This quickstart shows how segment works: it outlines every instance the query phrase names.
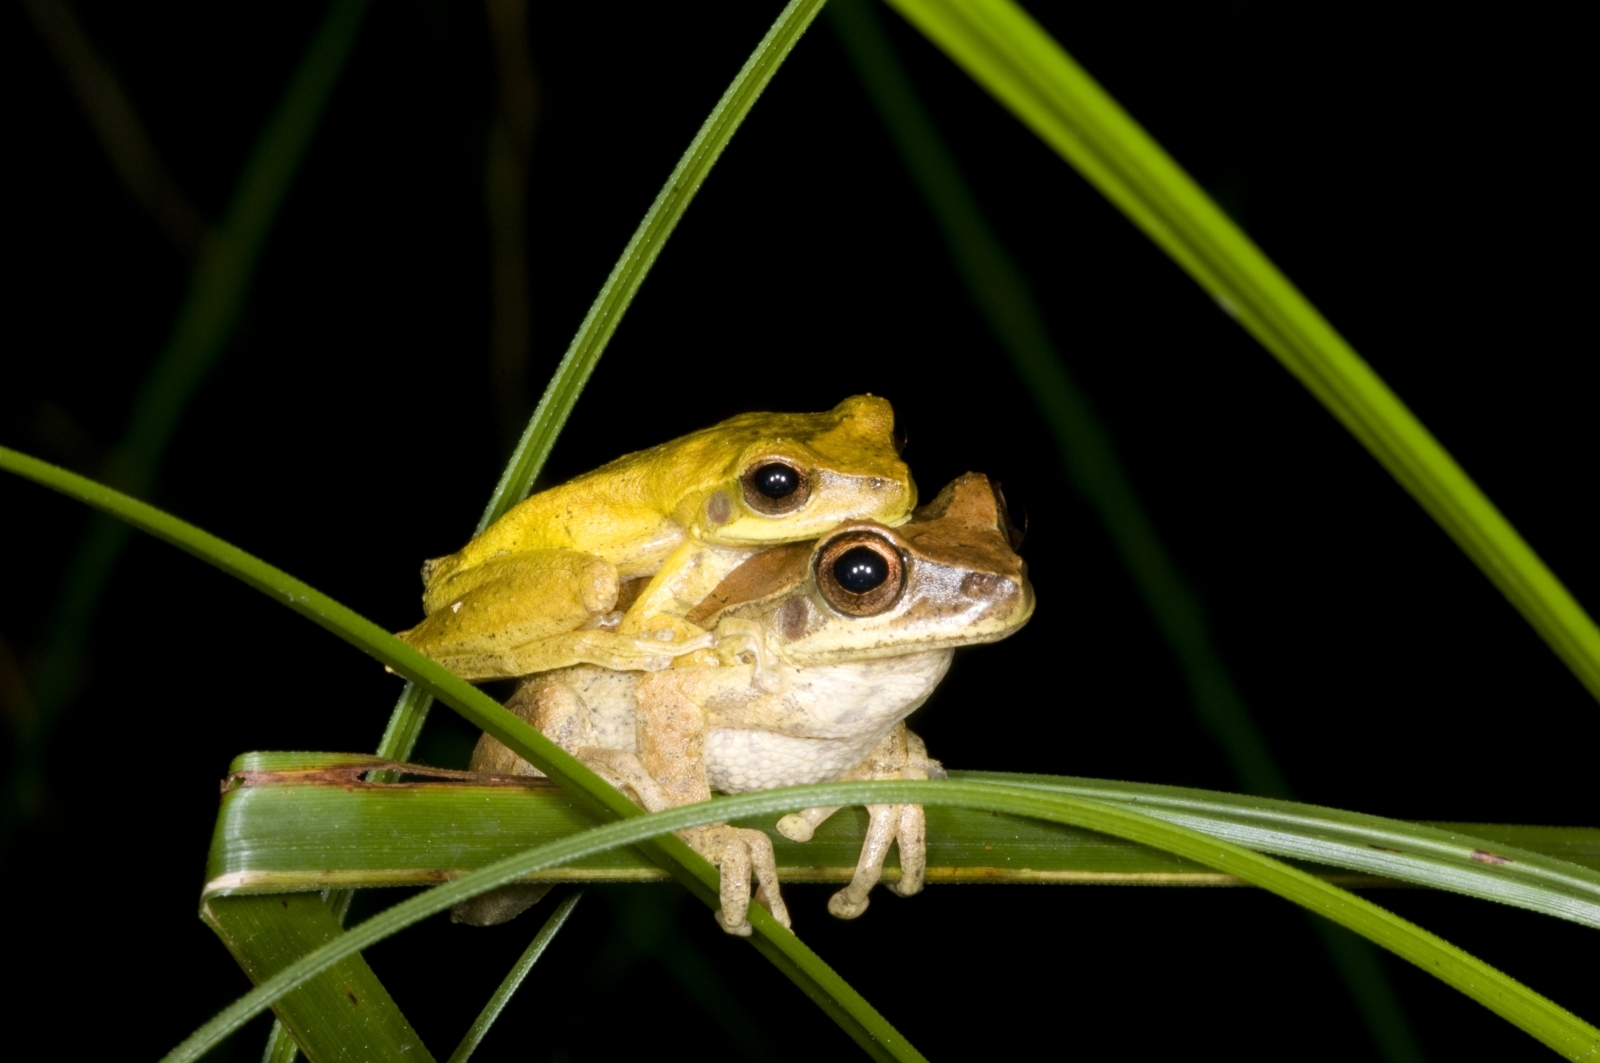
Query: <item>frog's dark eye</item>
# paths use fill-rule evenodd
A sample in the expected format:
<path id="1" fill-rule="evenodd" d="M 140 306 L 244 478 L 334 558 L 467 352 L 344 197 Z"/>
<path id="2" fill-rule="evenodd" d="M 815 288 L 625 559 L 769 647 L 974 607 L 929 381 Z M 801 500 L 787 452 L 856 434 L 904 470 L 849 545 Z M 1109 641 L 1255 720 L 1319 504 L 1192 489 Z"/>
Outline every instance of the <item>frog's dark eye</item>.
<path id="1" fill-rule="evenodd" d="M 770 500 L 781 500 L 793 494 L 800 486 L 800 475 L 796 470 L 786 464 L 773 462 L 762 466 L 751 474 L 751 483 L 759 493 Z"/>
<path id="2" fill-rule="evenodd" d="M 861 617 L 876 615 L 891 607 L 901 596 L 905 583 L 905 563 L 894 543 L 882 534 L 866 531 L 851 531 L 824 542 L 817 554 L 816 573 L 819 588 L 829 604 L 845 615 Z"/>
<path id="3" fill-rule="evenodd" d="M 751 508 L 763 514 L 782 515 L 796 511 L 804 505 L 810 494 L 810 479 L 802 470 L 785 461 L 765 461 L 751 468 L 743 477 L 744 496 Z"/>
<path id="4" fill-rule="evenodd" d="M 844 553 L 833 564 L 834 581 L 845 590 L 858 595 L 874 590 L 886 581 L 889 573 L 889 564 L 876 550 L 863 546 L 857 546 Z"/>

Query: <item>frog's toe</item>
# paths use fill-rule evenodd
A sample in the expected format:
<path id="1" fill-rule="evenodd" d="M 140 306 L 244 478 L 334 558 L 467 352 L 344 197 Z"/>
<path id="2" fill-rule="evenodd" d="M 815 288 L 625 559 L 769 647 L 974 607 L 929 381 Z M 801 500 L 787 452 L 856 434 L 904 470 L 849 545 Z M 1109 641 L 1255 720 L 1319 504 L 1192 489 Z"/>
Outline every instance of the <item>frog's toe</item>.
<path id="1" fill-rule="evenodd" d="M 901 876 L 898 882 L 885 884 L 888 889 L 900 896 L 908 897 L 921 892 L 924 884 L 926 865 L 926 815 L 921 805 L 905 805 L 899 807 L 896 842 L 900 854 Z"/>
<path id="2" fill-rule="evenodd" d="M 777 922 L 786 929 L 792 929 L 790 914 L 778 890 L 775 877 L 770 892 L 765 884 L 759 887 L 755 895 L 756 901 L 769 911 Z"/>
<path id="3" fill-rule="evenodd" d="M 798 842 L 809 842 L 814 834 L 814 826 L 801 815 L 797 814 L 790 814 L 781 818 L 776 825 L 776 829 L 788 839 Z"/>
<path id="4" fill-rule="evenodd" d="M 782 817 L 776 825 L 777 830 L 786 837 L 797 842 L 805 842 L 811 840 L 817 826 L 836 812 L 840 806 L 831 806 L 807 809 Z"/>
<path id="5" fill-rule="evenodd" d="M 789 915 L 779 890 L 775 858 L 770 839 L 763 832 L 724 825 L 714 825 L 704 828 L 686 830 L 682 835 L 689 844 L 713 862 L 720 872 L 720 906 L 714 917 L 725 932 L 746 937 L 752 932 L 748 917 L 752 876 L 759 886 L 754 899 L 768 910 L 785 928 L 790 925 Z"/>
<path id="6" fill-rule="evenodd" d="M 831 896 L 827 906 L 829 913 L 837 918 L 848 920 L 857 918 L 865 912 L 870 905 L 869 886 L 862 890 L 857 884 L 853 883 Z"/>
<path id="7" fill-rule="evenodd" d="M 723 908 L 719 907 L 714 914 L 715 921 L 726 933 L 737 936 L 748 937 L 753 933 L 753 928 L 746 917 L 741 923 L 733 923 L 726 916 Z"/>

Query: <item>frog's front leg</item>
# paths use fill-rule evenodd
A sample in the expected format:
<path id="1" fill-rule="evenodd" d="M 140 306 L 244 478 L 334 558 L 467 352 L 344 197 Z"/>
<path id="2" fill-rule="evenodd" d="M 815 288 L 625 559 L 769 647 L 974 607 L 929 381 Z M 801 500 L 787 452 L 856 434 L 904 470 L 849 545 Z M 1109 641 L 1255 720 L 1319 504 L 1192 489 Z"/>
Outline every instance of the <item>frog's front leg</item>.
<path id="1" fill-rule="evenodd" d="M 640 679 L 637 697 L 638 758 L 646 773 L 659 785 L 667 802 L 676 806 L 711 800 L 704 759 L 707 724 L 705 711 L 684 689 L 692 680 L 680 671 L 652 673 Z M 751 878 L 757 882 L 756 900 L 769 910 L 781 925 L 788 927 L 791 921 L 780 893 L 774 851 L 770 840 L 764 832 L 717 823 L 678 832 L 684 841 L 718 867 L 720 874 L 720 906 L 715 918 L 730 935 L 747 936 L 753 931 L 748 919 Z"/>
<path id="2" fill-rule="evenodd" d="M 694 538 L 679 545 L 666 559 L 627 609 L 618 630 L 623 635 L 657 628 L 659 619 L 664 617 L 683 618 L 707 598 L 726 576 L 757 552 L 753 548 L 718 546 Z"/>

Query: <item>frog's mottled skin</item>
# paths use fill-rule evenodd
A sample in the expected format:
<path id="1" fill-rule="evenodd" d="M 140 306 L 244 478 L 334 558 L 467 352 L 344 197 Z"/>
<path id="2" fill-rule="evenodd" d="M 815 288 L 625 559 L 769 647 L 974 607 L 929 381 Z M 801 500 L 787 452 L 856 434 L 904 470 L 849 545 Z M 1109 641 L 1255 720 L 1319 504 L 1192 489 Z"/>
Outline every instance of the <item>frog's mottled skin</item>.
<path id="1" fill-rule="evenodd" d="M 527 681 L 506 705 L 651 810 L 708 800 L 713 790 L 735 793 L 838 779 L 941 777 L 942 771 L 902 721 L 926 700 L 947 670 L 955 646 L 1002 640 L 1030 618 L 1035 600 L 997 493 L 983 476 L 970 473 L 951 485 L 912 522 L 896 529 L 870 522 L 850 522 L 813 544 L 796 544 L 763 552 L 727 577 L 689 616 L 700 623 L 715 623 L 718 644 L 654 673 L 616 672 L 585 666 L 549 673 Z M 731 933 L 748 934 L 749 876 L 755 875 L 761 900 L 786 924 L 770 841 L 760 832 L 719 825 L 685 832 L 685 839 L 723 869 L 720 923 Z M 900 845 L 902 877 L 896 891 L 908 896 L 922 888 L 924 820 L 920 806 L 869 806 L 869 828 L 855 878 L 829 902 L 832 914 L 850 919 L 864 911 L 890 845 Z M 863 614 L 858 602 L 826 584 L 827 566 L 847 547 L 866 542 L 900 560 L 900 590 Z M 473 771 L 529 774 L 535 770 L 487 735 L 474 754 Z M 457 911 L 463 922 L 499 922 L 521 909 L 502 896 Z M 802 841 L 835 809 L 813 809 L 781 819 L 778 830 Z"/>
<path id="2" fill-rule="evenodd" d="M 477 680 L 514 677 L 584 662 L 620 669 L 654 670 L 712 642 L 704 629 L 681 618 L 728 574 L 762 546 L 812 539 L 845 520 L 870 519 L 894 526 L 907 520 L 916 502 L 916 488 L 895 447 L 891 405 L 871 395 L 849 398 L 822 414 L 745 414 L 646 451 L 637 452 L 521 502 L 457 553 L 425 564 L 424 622 L 400 636 L 466 679 Z M 752 490 L 751 476 L 774 462 L 794 469 L 802 485 L 793 496 L 772 503 Z M 612 615 L 623 582 L 651 577 L 624 615 Z"/>

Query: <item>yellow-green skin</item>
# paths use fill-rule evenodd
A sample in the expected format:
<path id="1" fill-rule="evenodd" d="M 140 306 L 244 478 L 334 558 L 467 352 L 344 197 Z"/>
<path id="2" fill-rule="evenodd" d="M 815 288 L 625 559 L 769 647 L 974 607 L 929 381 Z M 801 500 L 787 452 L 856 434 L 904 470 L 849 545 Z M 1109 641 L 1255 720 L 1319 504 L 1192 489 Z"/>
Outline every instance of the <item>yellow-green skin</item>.
<path id="1" fill-rule="evenodd" d="M 892 526 L 906 522 L 916 504 L 916 488 L 893 443 L 893 410 L 885 400 L 868 395 L 848 398 L 826 414 L 744 414 L 657 447 L 624 456 L 590 473 L 522 501 L 457 553 L 424 565 L 426 621 L 399 636 L 467 679 L 508 678 L 580 663 L 625 670 L 655 670 L 667 666 L 673 657 L 707 646 L 711 637 L 681 618 L 755 549 L 817 537 L 843 521 L 868 519 Z M 776 460 L 801 471 L 808 488 L 804 502 L 787 513 L 761 512 L 744 486 L 746 474 Z M 611 617 L 621 581 L 653 576 L 624 617 Z"/>

